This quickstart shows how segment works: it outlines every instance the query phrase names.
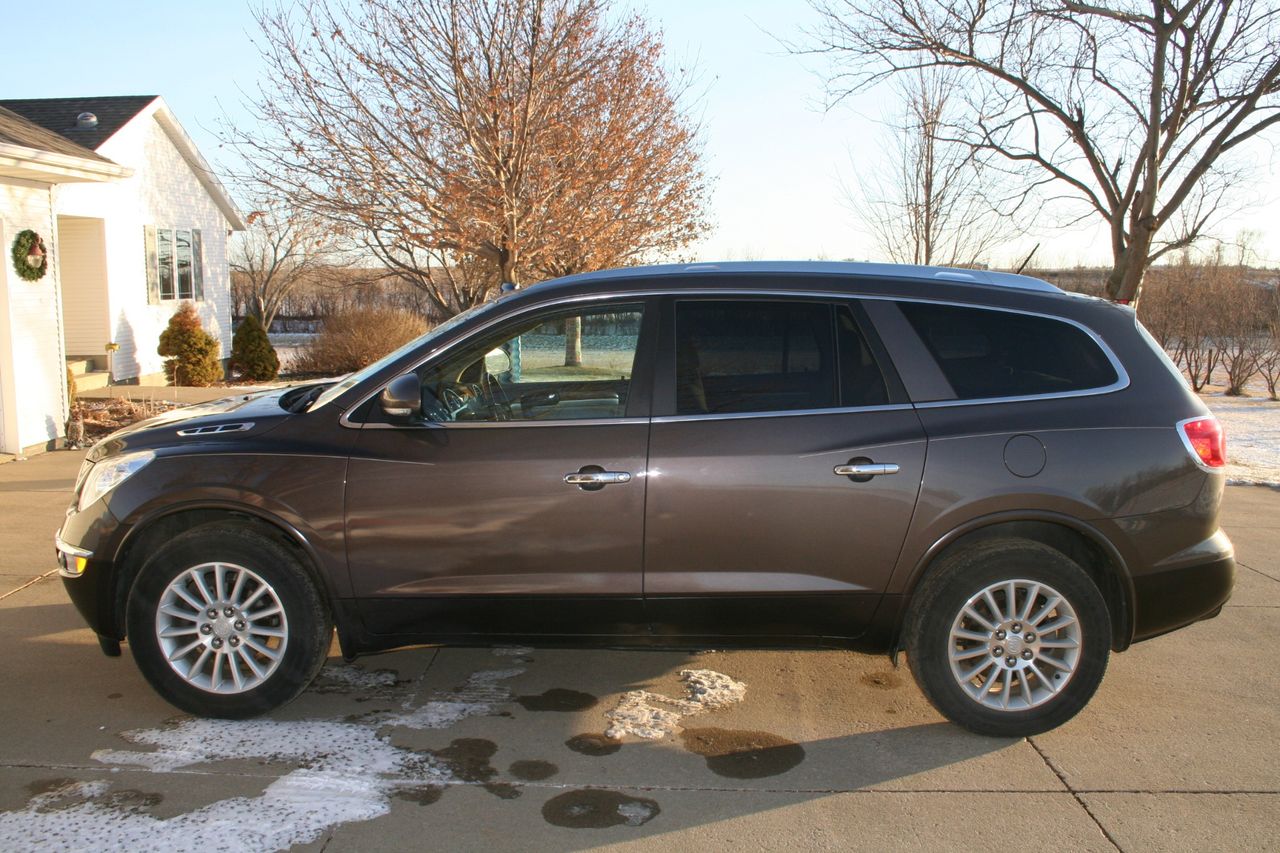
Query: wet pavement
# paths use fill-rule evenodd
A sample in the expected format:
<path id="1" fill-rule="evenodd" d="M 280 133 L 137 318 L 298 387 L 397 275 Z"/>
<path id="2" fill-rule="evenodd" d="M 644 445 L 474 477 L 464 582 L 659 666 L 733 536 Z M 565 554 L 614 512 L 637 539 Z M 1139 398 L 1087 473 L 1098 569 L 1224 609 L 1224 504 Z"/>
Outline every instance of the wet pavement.
<path id="1" fill-rule="evenodd" d="M 1026 740 L 976 737 L 943 721 L 921 697 L 905 667 L 895 671 L 884 657 L 829 651 L 706 651 L 697 653 L 523 648 L 402 650 L 344 664 L 335 655 L 316 684 L 297 701 L 266 718 L 240 723 L 199 720 L 178 713 L 152 693 L 129 657 L 106 659 L 68 601 L 52 565 L 51 537 L 68 500 L 78 454 L 52 453 L 0 466 L 0 507 L 7 521 L 0 556 L 0 849 L 259 850 L 294 846 L 314 850 L 575 850 L 595 848 L 948 850 L 999 845 L 1085 850 L 1276 849 L 1280 841 L 1280 622 L 1280 492 L 1256 487 L 1229 488 L 1223 518 L 1241 563 L 1235 596 L 1220 617 L 1114 655 L 1100 692 L 1079 717 L 1056 731 Z M 624 693 L 644 689 L 647 706 L 672 714 L 679 728 L 656 740 L 606 737 Z"/>

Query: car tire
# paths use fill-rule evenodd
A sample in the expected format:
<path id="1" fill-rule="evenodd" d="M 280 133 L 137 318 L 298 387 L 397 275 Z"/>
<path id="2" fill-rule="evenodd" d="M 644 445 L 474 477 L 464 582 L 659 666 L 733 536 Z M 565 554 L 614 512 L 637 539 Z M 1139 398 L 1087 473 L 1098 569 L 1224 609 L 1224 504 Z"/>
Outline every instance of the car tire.
<path id="1" fill-rule="evenodd" d="M 126 612 L 128 642 L 139 669 L 161 696 L 180 709 L 202 716 L 236 719 L 254 717 L 290 702 L 313 680 L 327 657 L 333 622 L 313 580 L 291 549 L 269 535 L 242 523 L 216 522 L 192 529 L 167 542 L 143 566 L 132 586 Z"/>
<path id="2" fill-rule="evenodd" d="M 1093 696 L 1105 673 L 1111 645 L 1111 621 L 1106 602 L 1092 578 L 1079 565 L 1055 549 L 1028 539 L 990 540 L 948 557 L 924 579 L 914 597 L 904 633 L 911 671 L 922 692 L 947 719 L 974 732 L 995 737 L 1025 737 L 1053 729 L 1075 716 Z"/>

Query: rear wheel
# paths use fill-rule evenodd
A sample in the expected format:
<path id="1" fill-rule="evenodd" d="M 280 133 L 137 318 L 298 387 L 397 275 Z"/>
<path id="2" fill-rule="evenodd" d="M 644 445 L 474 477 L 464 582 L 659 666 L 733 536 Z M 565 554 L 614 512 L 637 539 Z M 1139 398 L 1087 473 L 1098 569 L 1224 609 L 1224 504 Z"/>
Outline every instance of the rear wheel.
<path id="1" fill-rule="evenodd" d="M 1109 655 L 1111 628 L 1106 602 L 1094 582 L 1081 567 L 1056 550 L 1032 541 L 1007 539 L 987 542 L 948 559 L 921 584 L 907 623 L 907 643 L 912 672 L 921 689 L 939 711 L 954 722 L 976 732 L 996 736 L 1019 737 L 1047 731 L 1069 720 L 1087 704 L 1101 682 Z"/>
<path id="2" fill-rule="evenodd" d="M 129 645 L 142 673 L 163 697 L 181 709 L 204 716 L 242 718 L 264 713 L 295 698 L 312 681 L 326 657 L 333 625 L 310 576 L 289 549 L 267 535 L 240 524 L 219 522 L 192 529 L 163 546 L 144 566 L 133 586 L 127 611 Z"/>

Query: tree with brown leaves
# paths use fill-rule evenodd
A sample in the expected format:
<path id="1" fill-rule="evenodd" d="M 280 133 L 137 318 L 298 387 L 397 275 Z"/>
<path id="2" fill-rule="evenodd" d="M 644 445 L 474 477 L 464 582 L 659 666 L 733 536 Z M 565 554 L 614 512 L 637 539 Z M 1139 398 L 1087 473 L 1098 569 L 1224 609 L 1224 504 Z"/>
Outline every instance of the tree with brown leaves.
<path id="1" fill-rule="evenodd" d="M 615 21 L 608 0 L 369 0 L 343 5 L 322 0 L 305 6 L 260 13 L 261 48 L 270 70 L 253 106 L 265 134 L 232 131 L 231 135 L 277 193 L 358 239 L 371 255 L 424 290 L 440 313 L 453 314 L 485 299 L 498 280 L 511 281 L 678 250 L 701 232 L 705 187 L 695 129 L 679 107 L 685 86 L 663 68 L 661 40 L 636 16 Z"/>

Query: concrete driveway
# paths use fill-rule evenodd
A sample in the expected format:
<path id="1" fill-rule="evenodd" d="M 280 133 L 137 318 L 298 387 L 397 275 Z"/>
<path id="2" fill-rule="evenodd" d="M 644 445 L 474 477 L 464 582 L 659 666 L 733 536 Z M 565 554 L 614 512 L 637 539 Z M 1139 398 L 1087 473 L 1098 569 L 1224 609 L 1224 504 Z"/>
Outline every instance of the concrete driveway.
<path id="1" fill-rule="evenodd" d="M 1116 655 L 1097 698 L 1078 718 L 1055 732 L 1022 741 L 978 738 L 946 723 L 924 702 L 907 673 L 876 657 L 834 652 L 636 652 L 533 649 L 415 649 L 366 658 L 349 667 L 334 657 L 319 682 L 299 700 L 264 721 L 217 723 L 181 716 L 153 695 L 128 657 L 105 659 L 68 602 L 52 565 L 51 537 L 67 502 L 79 454 L 54 453 L 0 466 L 0 507 L 5 519 L 0 576 L 0 849 L 258 850 L 298 845 L 317 850 L 573 850 L 593 848 L 754 849 L 1276 850 L 1280 841 L 1280 492 L 1254 487 L 1228 488 L 1224 520 L 1241 560 L 1236 595 L 1220 617 Z M 712 669 L 747 685 L 742 701 L 680 718 L 685 733 L 651 741 L 628 738 L 620 748 L 599 738 L 623 692 L 641 688 L 676 700 L 686 695 L 679 672 Z"/>

